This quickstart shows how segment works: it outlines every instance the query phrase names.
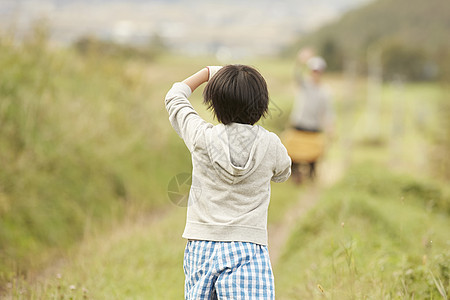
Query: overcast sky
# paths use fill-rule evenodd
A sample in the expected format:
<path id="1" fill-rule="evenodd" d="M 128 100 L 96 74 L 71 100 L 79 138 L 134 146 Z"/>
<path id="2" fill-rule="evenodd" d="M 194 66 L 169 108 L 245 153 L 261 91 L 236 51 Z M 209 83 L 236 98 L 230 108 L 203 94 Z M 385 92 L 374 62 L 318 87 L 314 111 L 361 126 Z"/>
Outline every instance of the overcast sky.
<path id="1" fill-rule="evenodd" d="M 201 0 L 89 0 L 0 0 L 0 21 L 3 29 L 13 26 L 17 34 L 21 35 L 28 30 L 32 21 L 41 18 L 47 19 L 50 25 L 55 43 L 66 44 L 84 35 L 92 35 L 125 43 L 146 43 L 155 35 L 162 37 L 166 43 L 176 51 L 199 53 L 224 50 L 239 53 L 271 54 L 288 44 L 303 33 L 339 17 L 343 12 L 366 3 L 370 0 L 250 0 L 226 0 L 221 1 Z"/>

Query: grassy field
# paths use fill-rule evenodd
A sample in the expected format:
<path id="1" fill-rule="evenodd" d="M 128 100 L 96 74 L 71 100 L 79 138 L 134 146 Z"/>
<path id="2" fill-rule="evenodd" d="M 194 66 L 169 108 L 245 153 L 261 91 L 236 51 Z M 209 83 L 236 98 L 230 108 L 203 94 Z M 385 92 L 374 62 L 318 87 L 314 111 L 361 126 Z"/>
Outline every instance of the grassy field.
<path id="1" fill-rule="evenodd" d="M 15 46 L 7 40 L 2 40 L 0 62 L 0 238 L 0 282 L 4 282 L 12 273 L 21 273 L 58 254 L 59 250 L 68 248 L 90 231 L 113 226 L 126 215 L 147 211 L 166 204 L 167 184 L 170 178 L 179 172 L 190 168 L 189 157 L 167 124 L 161 121 L 165 110 L 161 104 L 165 93 L 177 76 L 173 71 L 176 64 L 163 69 L 160 65 L 95 55 L 83 57 L 70 50 L 52 51 L 47 49 L 43 42 Z M 189 74 L 189 61 L 181 67 Z"/>
<path id="2" fill-rule="evenodd" d="M 0 291 L 6 299 L 177 299 L 183 298 L 183 281 L 182 260 L 185 242 L 181 238 L 186 210 L 170 202 L 167 196 L 168 182 L 178 174 L 191 172 L 190 156 L 184 145 L 171 128 L 163 104 L 163 97 L 173 82 L 183 79 L 205 65 L 218 64 L 213 58 L 189 58 L 161 55 L 150 61 L 93 55 L 81 56 L 71 50 L 48 50 L 41 40 L 18 47 L 3 39 L 1 43 L 0 75 Z M 299 219 L 274 270 L 276 279 L 277 299 L 446 299 L 449 292 L 449 262 L 450 194 L 444 182 L 432 179 L 435 170 L 428 159 L 440 127 L 440 104 L 445 100 L 443 88 L 436 84 L 386 84 L 381 89 L 379 114 L 368 115 L 366 107 L 366 80 L 352 80 L 340 74 L 332 74 L 326 77 L 334 92 L 338 123 L 334 140 L 323 165 L 345 165 L 341 179 L 330 187 L 319 186 L 320 198 L 314 208 Z M 280 134 L 286 123 L 293 100 L 292 67 L 290 62 L 278 59 L 242 61 L 257 67 L 267 79 L 271 97 L 270 116 L 261 123 L 270 130 Z M 286 214 L 308 192 L 308 187 L 298 188 L 289 183 L 273 184 L 269 218 L 270 224 L 282 223 Z M 191 99 L 203 118 L 215 122 L 201 104 L 201 92 L 196 92 Z M 366 121 L 373 117 L 378 121 L 376 132 Z"/>
<path id="3" fill-rule="evenodd" d="M 450 263 L 450 241 L 448 236 L 450 205 L 449 207 L 450 194 L 435 184 L 403 174 L 390 172 L 376 164 L 362 164 L 349 170 L 344 179 L 324 193 L 319 202 L 297 225 L 275 270 L 278 295 L 279 299 L 446 299 L 449 289 Z"/>

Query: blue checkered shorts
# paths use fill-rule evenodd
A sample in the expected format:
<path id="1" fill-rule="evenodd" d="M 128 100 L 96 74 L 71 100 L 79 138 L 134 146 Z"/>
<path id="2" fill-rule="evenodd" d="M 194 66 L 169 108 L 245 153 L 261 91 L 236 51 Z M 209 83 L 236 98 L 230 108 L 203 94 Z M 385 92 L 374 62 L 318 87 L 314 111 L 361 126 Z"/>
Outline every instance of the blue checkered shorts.
<path id="1" fill-rule="evenodd" d="M 184 257 L 185 289 L 185 300 L 212 299 L 275 299 L 274 286 L 274 280 L 267 247 L 249 242 L 222 242 L 189 240 L 186 246 Z"/>

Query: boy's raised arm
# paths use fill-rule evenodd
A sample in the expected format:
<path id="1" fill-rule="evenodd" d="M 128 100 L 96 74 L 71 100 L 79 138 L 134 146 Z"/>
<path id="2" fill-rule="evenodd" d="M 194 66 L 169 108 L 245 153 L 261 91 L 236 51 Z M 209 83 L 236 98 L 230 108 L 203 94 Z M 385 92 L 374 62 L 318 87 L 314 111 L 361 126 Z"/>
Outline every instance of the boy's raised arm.
<path id="1" fill-rule="evenodd" d="M 184 80 L 183 79 L 183 83 L 187 84 L 190 88 L 192 92 L 196 89 L 202 84 L 208 81 L 209 77 L 209 69 L 205 67 L 196 73 L 192 75 Z"/>
<path id="2" fill-rule="evenodd" d="M 169 119 L 174 129 L 177 133 L 184 141 L 189 150 L 192 151 L 197 137 L 198 129 L 201 125 L 206 123 L 198 114 L 194 109 L 188 99 L 191 94 L 195 89 L 208 80 L 209 73 L 207 68 L 204 68 L 187 78 L 181 83 L 179 82 L 175 83 L 166 95 L 165 100 L 165 105 L 169 115 Z"/>
<path id="3" fill-rule="evenodd" d="M 204 68 L 182 81 L 182 83 L 179 82 L 175 83 L 166 95 L 165 100 L 165 105 L 169 115 L 169 119 L 174 129 L 177 133 L 184 141 L 190 151 L 193 149 L 200 126 L 207 124 L 197 113 L 192 106 L 188 99 L 192 92 L 202 84 L 208 81 L 221 67 L 219 66 L 209 66 Z"/>
<path id="4" fill-rule="evenodd" d="M 183 83 L 187 84 L 190 88 L 192 92 L 202 84 L 210 80 L 214 75 L 214 74 L 222 68 L 222 66 L 209 66 L 202 69 L 196 73 L 189 77 L 184 80 L 183 79 Z"/>

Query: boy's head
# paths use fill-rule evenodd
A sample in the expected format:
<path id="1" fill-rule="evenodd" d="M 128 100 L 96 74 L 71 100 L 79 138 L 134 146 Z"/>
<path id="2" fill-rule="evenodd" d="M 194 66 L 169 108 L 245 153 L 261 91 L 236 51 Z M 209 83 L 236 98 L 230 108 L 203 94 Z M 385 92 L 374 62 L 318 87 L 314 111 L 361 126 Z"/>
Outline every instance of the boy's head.
<path id="1" fill-rule="evenodd" d="M 264 79 L 258 71 L 251 67 L 243 65 L 227 65 L 218 71 L 207 84 L 203 92 L 204 102 L 209 108 L 213 110 L 219 122 L 224 124 L 235 123 L 249 124 L 253 126 L 260 118 L 265 116 L 268 110 L 268 105 L 269 101 L 267 85 Z"/>

